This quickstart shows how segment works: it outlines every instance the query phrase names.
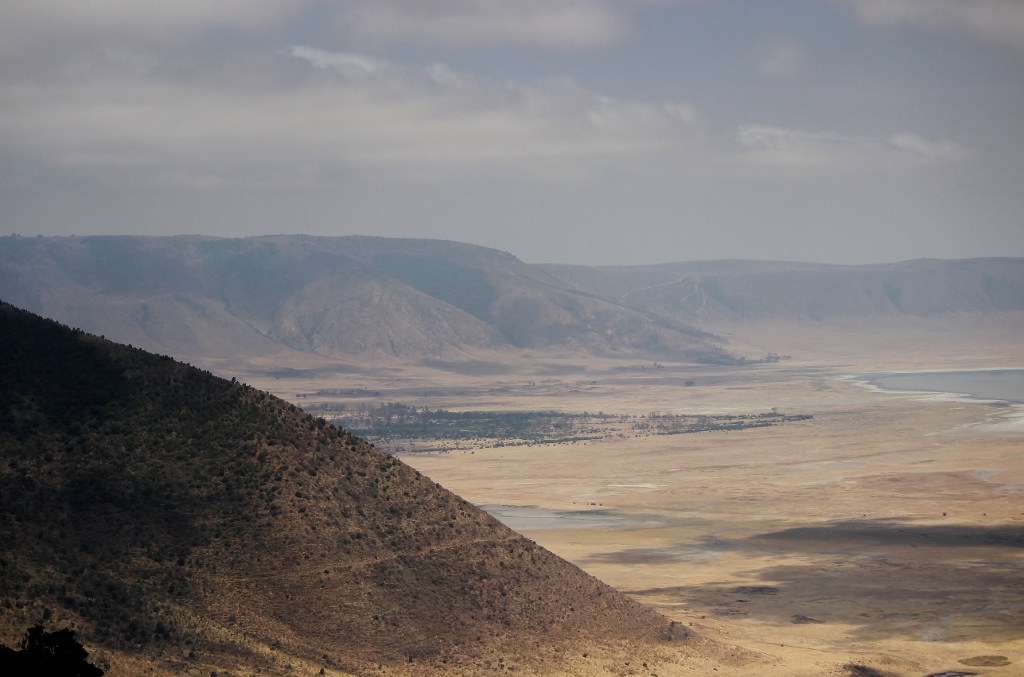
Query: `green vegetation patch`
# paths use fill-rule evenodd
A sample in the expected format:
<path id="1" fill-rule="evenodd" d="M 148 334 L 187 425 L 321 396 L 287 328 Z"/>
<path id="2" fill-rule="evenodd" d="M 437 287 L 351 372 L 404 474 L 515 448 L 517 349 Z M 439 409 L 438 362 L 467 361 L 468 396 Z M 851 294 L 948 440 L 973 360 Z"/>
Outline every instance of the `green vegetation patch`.
<path id="1" fill-rule="evenodd" d="M 769 412 L 741 415 L 699 415 L 652 413 L 638 416 L 583 412 L 577 413 L 534 411 L 517 412 L 432 410 L 400 403 L 388 403 L 373 407 L 362 406 L 350 409 L 347 405 L 320 405 L 307 408 L 350 430 L 355 434 L 378 444 L 390 445 L 393 452 L 446 450 L 466 445 L 489 446 L 504 446 L 571 443 L 615 437 L 683 434 L 716 431 L 733 431 L 774 426 L 782 423 L 807 420 L 812 415 Z"/>

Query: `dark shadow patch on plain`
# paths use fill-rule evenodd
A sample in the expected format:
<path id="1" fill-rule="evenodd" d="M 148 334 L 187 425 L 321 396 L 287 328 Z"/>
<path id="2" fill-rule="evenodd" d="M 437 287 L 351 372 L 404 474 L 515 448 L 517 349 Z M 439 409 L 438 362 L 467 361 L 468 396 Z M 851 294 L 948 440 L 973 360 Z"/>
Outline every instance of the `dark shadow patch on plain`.
<path id="1" fill-rule="evenodd" d="M 587 510 L 565 511 L 550 510 L 533 506 L 481 504 L 476 506 L 487 512 L 511 528 L 518 531 L 583 528 L 613 528 L 631 524 L 641 524 L 651 522 L 643 518 L 624 515 L 610 510 Z"/>
<path id="2" fill-rule="evenodd" d="M 651 548 L 631 548 L 615 552 L 594 554 L 587 557 L 585 562 L 630 566 L 628 565 L 647 564 L 652 565 L 673 563 L 683 561 L 688 558 L 685 553 L 665 549 Z"/>
<path id="3" fill-rule="evenodd" d="M 326 389 L 318 390 L 310 394 L 316 397 L 337 397 L 374 398 L 382 396 L 380 391 L 356 388 L 350 389 Z"/>
<path id="4" fill-rule="evenodd" d="M 1003 667 L 1011 664 L 1011 662 L 1006 656 L 998 655 L 981 655 L 958 660 L 958 662 L 965 665 L 973 667 Z"/>
<path id="5" fill-rule="evenodd" d="M 276 378 L 299 379 L 334 374 L 382 374 L 392 370 L 376 368 L 370 369 L 344 364 L 337 364 L 328 366 L 300 369 L 285 367 L 261 371 L 260 369 L 252 372 Z"/>
<path id="6" fill-rule="evenodd" d="M 808 546 L 821 547 L 824 551 L 837 544 L 855 547 L 867 545 L 898 546 L 902 545 L 953 548 L 995 547 L 1000 548 L 1024 548 L 1024 525 L 975 526 L 965 525 L 918 525 L 893 521 L 878 520 L 874 521 L 849 521 L 832 523 L 819 527 L 799 527 L 761 534 L 749 538 L 752 543 L 765 542 L 780 544 L 790 543 L 802 551 Z"/>
<path id="7" fill-rule="evenodd" d="M 814 560 L 804 564 L 786 564 L 758 570 L 755 579 L 740 586 L 729 580 L 699 584 L 631 590 L 630 594 L 644 603 L 680 603 L 704 613 L 732 606 L 742 598 L 744 611 L 749 618 L 782 627 L 790 625 L 797 616 L 851 626 L 851 640 L 869 642 L 897 636 L 919 638 L 924 634 L 944 627 L 944 619 L 986 608 L 992 609 L 984 630 L 989 638 L 999 636 L 1008 641 L 1020 639 L 1024 634 L 1017 616 L 1001 611 L 1024 585 L 1024 567 L 980 565 L 976 562 L 953 563 L 924 560 L 899 560 L 882 557 L 853 556 L 831 564 Z M 752 594 L 750 590 L 762 587 L 757 581 L 763 581 L 763 587 L 776 590 L 774 594 Z M 672 564 L 671 560 L 657 560 L 658 555 L 647 553 L 648 562 Z M 632 558 L 641 562 L 646 553 L 633 551 Z M 620 556 L 620 561 L 627 565 L 633 562 Z"/>
<path id="8" fill-rule="evenodd" d="M 469 376 L 480 376 L 508 374 L 514 371 L 512 367 L 503 364 L 478 360 L 462 361 L 458 362 L 442 360 L 431 358 L 425 358 L 419 361 L 420 365 L 439 370 Z"/>
<path id="9" fill-rule="evenodd" d="M 670 548 L 627 548 L 617 551 L 591 554 L 583 561 L 604 564 L 623 565 L 646 564 L 663 564 L 680 562 L 730 549 L 730 544 L 721 540 L 709 534 L 707 544 L 688 544 Z"/>
<path id="10" fill-rule="evenodd" d="M 779 591 L 778 587 L 768 586 L 739 586 L 729 591 L 733 594 L 756 595 L 777 595 Z"/>
<path id="11" fill-rule="evenodd" d="M 850 663 L 843 666 L 847 673 L 848 677 L 891 677 L 891 673 L 884 672 L 875 668 L 861 664 Z"/>
<path id="12" fill-rule="evenodd" d="M 584 373 L 587 369 L 584 365 L 573 364 L 541 363 L 536 372 L 538 375 L 553 376 L 568 375 Z"/>

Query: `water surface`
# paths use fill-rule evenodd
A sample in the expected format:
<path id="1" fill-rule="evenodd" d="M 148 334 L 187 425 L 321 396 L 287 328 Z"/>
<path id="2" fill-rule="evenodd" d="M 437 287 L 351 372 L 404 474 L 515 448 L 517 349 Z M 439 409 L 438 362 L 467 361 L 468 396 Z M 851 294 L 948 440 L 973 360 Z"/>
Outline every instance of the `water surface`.
<path id="1" fill-rule="evenodd" d="M 922 372 L 861 374 L 858 379 L 886 390 L 913 391 L 957 394 L 979 399 L 1004 401 L 1024 405 L 1024 369 L 1002 369 L 997 370 Z"/>

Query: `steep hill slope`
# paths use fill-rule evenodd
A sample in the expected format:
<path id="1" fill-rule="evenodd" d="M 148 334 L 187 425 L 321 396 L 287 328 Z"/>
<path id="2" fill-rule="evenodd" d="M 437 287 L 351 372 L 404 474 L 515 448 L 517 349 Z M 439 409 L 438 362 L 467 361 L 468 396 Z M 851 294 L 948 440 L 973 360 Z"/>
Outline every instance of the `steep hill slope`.
<path id="1" fill-rule="evenodd" d="M 366 354 L 410 358 L 433 357 L 460 358 L 477 351 L 500 349 L 584 350 L 596 354 L 657 355 L 696 361 L 729 361 L 729 355 L 707 335 L 671 319 L 656 319 L 634 309 L 576 290 L 506 253 L 455 242 L 361 237 L 323 238 L 296 236 L 225 239 L 184 236 L 171 238 L 102 237 L 70 238 L 0 238 L 0 297 L 32 311 L 134 345 L 186 357 L 223 357 L 271 355 L 282 349 L 336 356 Z"/>
<path id="2" fill-rule="evenodd" d="M 111 674 L 260 671 L 264 674 L 438 674 L 478 674 L 485 669 L 513 666 L 527 674 L 610 674 L 598 657 L 617 662 L 701 641 L 512 531 L 401 462 L 267 394 L 163 357 L 112 343 L 0 303 L 0 640 L 11 645 L 31 623 L 75 627 L 98 661 L 113 666 Z M 580 669 L 580 647 L 592 651 L 593 665 Z"/>

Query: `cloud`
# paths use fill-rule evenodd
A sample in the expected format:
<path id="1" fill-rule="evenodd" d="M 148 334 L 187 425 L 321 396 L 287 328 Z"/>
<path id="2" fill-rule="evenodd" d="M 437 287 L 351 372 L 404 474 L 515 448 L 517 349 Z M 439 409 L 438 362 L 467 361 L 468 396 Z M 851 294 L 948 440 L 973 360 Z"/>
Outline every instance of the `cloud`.
<path id="1" fill-rule="evenodd" d="M 886 142 L 894 148 L 914 155 L 922 163 L 936 163 L 955 162 L 972 158 L 974 154 L 966 148 L 949 140 L 930 141 L 912 133 L 901 133 L 890 136 Z"/>
<path id="2" fill-rule="evenodd" d="M 883 26 L 912 26 L 934 32 L 960 32 L 969 34 L 987 43 L 1024 51 L 1024 3 L 1019 0 L 832 0 L 840 4 L 849 6 L 861 20 L 870 25 Z"/>
<path id="3" fill-rule="evenodd" d="M 882 138 L 843 135 L 832 132 L 808 132 L 769 126 L 745 125 L 739 128 L 737 137 L 741 148 L 740 161 L 752 166 L 798 170 L 869 170 L 894 169 L 900 166 L 927 164 L 941 164 L 960 161 L 973 157 L 969 150 L 949 140 L 931 141 L 913 133 L 901 133 Z"/>
<path id="4" fill-rule="evenodd" d="M 0 43 L 29 45 L 41 39 L 61 37 L 89 41 L 110 41 L 129 44 L 171 44 L 200 39 L 214 31 L 269 35 L 285 27 L 315 21 L 325 37 L 342 38 L 347 44 L 364 46 L 411 45 L 448 48 L 535 47 L 560 50 L 573 50 L 607 46 L 620 41 L 630 34 L 632 17 L 638 7 L 675 0 L 448 0 L 433 2 L 422 0 L 184 0 L 172 2 L 142 2 L 135 0 L 37 0 L 6 4 L 0 24 Z"/>
<path id="5" fill-rule="evenodd" d="M 381 71 L 389 65 L 384 61 L 350 53 L 336 53 L 304 46 L 294 46 L 288 53 L 297 58 L 306 60 L 315 67 L 325 69 L 329 68 L 350 76 L 370 75 Z"/>
<path id="6" fill-rule="evenodd" d="M 135 41 L 164 41 L 201 33 L 207 30 L 223 28 L 244 32 L 269 30 L 310 3 L 306 0 L 179 0 L 173 2 L 141 2 L 137 0 L 39 0 L 34 2 L 10 3 L 4 6 L 2 35 L 7 40 L 17 40 L 20 35 L 72 34 L 95 39 L 116 35 Z"/>
<path id="7" fill-rule="evenodd" d="M 148 73 L 144 76 L 116 73 L 79 80 L 34 82 L 5 87 L 0 101 L 6 113 L 0 121 L 0 143 L 10 152 L 33 162 L 100 174 L 105 172 L 160 175 L 165 182 L 196 176 L 195 185 L 214 185 L 218 176 L 227 181 L 328 181 L 340 173 L 359 170 L 438 176 L 446 171 L 502 170 L 546 179 L 573 177 L 675 148 L 700 136 L 703 128 L 699 113 L 687 103 L 619 100 L 582 88 L 568 78 L 549 78 L 530 84 L 498 83 L 453 70 L 441 64 L 413 68 L 360 55 L 296 46 L 272 61 L 210 69 L 201 80 Z"/>
<path id="8" fill-rule="evenodd" d="M 449 0 L 445 2 L 424 2 L 420 0 L 363 0 L 345 4 L 336 17 L 337 27 L 344 34 L 362 43 L 377 44 L 412 44 L 452 48 L 487 47 L 512 45 L 564 49 L 578 49 L 605 46 L 623 39 L 629 32 L 629 18 L 635 2 L 595 0 Z"/>
<path id="9" fill-rule="evenodd" d="M 762 50 L 755 55 L 755 66 L 758 73 L 771 78 L 780 79 L 792 78 L 798 75 L 804 70 L 806 62 L 806 54 L 804 49 L 798 44 L 790 40 L 781 40 Z"/>
<path id="10" fill-rule="evenodd" d="M 778 127 L 757 125 L 742 125 L 738 131 L 738 140 L 744 152 L 742 156 L 746 161 L 758 165 L 797 168 L 812 168 L 817 169 L 831 167 L 862 155 L 869 144 L 865 140 L 829 132 L 809 132 L 790 130 Z"/>
<path id="11" fill-rule="evenodd" d="M 616 98 L 583 87 L 568 77 L 546 77 L 530 83 L 493 81 L 440 64 L 406 65 L 353 52 L 337 52 L 299 45 L 261 59 L 209 63 L 201 78 L 160 69 L 86 72 L 82 77 L 11 83 L 0 91 L 0 143 L 10 158 L 90 176 L 196 187 L 272 182 L 279 185 L 329 183 L 341 176 L 377 176 L 388 181 L 420 180 L 439 181 L 466 174 L 510 176 L 552 182 L 576 181 L 605 172 L 669 180 L 764 167 L 804 171 L 873 171 L 890 167 L 951 163 L 971 156 L 963 146 L 906 132 L 874 138 L 751 124 L 717 133 L 688 102 Z"/>

